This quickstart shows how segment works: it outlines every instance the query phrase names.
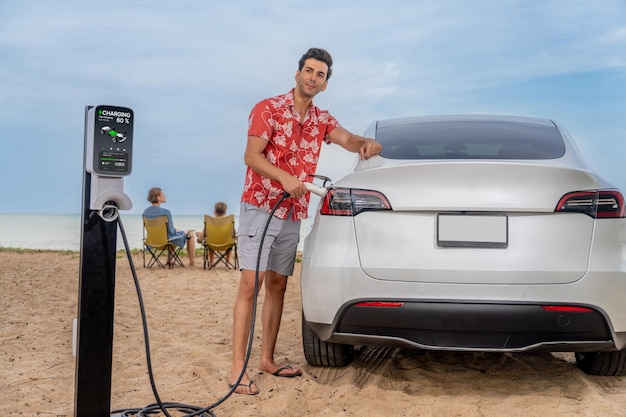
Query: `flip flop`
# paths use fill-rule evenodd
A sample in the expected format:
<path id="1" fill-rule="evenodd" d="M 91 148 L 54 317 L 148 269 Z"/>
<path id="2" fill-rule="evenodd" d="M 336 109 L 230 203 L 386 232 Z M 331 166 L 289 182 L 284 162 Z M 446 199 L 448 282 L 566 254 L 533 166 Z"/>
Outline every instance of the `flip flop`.
<path id="1" fill-rule="evenodd" d="M 239 394 L 246 395 L 255 395 L 259 394 L 260 390 L 253 391 L 252 386 L 254 384 L 256 388 L 256 385 L 252 379 L 249 384 L 239 383 L 237 387 L 247 387 L 249 391 L 250 392 L 237 392 L 236 389 L 232 392 Z M 231 388 L 232 389 L 234 385 L 232 384 L 228 384 L 229 388 Z"/>
<path id="2" fill-rule="evenodd" d="M 292 369 L 296 369 L 289 365 L 287 365 L 279 368 L 274 372 L 273 371 L 272 376 L 289 378 L 301 376 L 302 374 L 299 370 L 295 373 L 282 373 L 282 371 Z"/>

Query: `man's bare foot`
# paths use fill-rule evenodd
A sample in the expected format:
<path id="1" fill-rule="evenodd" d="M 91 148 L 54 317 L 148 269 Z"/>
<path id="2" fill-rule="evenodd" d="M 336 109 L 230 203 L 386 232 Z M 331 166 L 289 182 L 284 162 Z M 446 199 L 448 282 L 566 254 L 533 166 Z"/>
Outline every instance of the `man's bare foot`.
<path id="1" fill-rule="evenodd" d="M 234 391 L 235 393 L 249 395 L 255 395 L 259 393 L 259 390 L 254 381 L 249 378 L 247 372 L 242 376 L 241 380 Z M 230 378 L 228 382 L 229 387 L 232 388 L 240 376 L 241 369 L 237 371 L 230 370 Z"/>

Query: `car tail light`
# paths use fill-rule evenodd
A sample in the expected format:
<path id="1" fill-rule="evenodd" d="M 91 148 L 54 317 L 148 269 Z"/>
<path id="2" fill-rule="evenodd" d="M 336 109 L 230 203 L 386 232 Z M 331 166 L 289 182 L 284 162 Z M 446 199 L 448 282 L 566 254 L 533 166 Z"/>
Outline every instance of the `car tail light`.
<path id="1" fill-rule="evenodd" d="M 330 188 L 324 197 L 320 210 L 320 214 L 324 215 L 343 216 L 355 216 L 363 211 L 380 210 L 392 210 L 387 198 L 382 193 L 375 191 L 359 189 L 343 188 Z"/>
<path id="2" fill-rule="evenodd" d="M 402 307 L 405 303 L 401 302 L 379 301 L 363 301 L 365 302 L 360 302 L 353 305 L 356 307 Z"/>
<path id="3" fill-rule="evenodd" d="M 563 196 L 558 203 L 555 212 L 576 212 L 586 214 L 593 218 L 621 218 L 626 216 L 624 205 L 624 199 L 621 193 L 616 190 L 597 190 L 595 191 L 581 191 L 569 193 Z"/>
<path id="4" fill-rule="evenodd" d="M 565 305 L 543 305 L 541 306 L 545 311 L 571 313 L 575 312 L 590 313 L 594 311 L 589 308 L 585 307 Z"/>

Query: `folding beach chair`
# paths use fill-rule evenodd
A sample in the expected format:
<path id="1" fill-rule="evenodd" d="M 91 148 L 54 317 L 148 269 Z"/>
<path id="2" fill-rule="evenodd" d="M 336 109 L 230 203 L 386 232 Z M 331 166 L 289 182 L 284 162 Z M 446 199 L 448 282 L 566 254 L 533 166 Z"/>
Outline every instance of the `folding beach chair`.
<path id="1" fill-rule="evenodd" d="M 237 243 L 235 237 L 234 214 L 221 217 L 214 217 L 207 215 L 204 216 L 204 239 L 200 242 L 204 249 L 204 269 L 212 269 L 221 262 L 229 269 L 238 269 Z M 214 251 L 214 262 L 211 264 L 209 260 L 209 251 Z M 228 254 L 233 253 L 232 261 L 228 261 Z"/>
<path id="2" fill-rule="evenodd" d="M 151 219 L 144 216 L 143 221 L 144 228 L 143 235 L 143 242 L 144 246 L 143 257 L 144 267 L 150 268 L 155 264 L 164 269 L 166 265 L 172 269 L 176 263 L 183 268 L 184 266 L 180 258 L 181 247 L 177 245 L 168 239 L 167 226 L 167 216 L 162 216 Z M 164 264 L 160 259 L 163 254 L 167 254 L 167 262 Z M 146 266 L 146 252 L 151 256 Z"/>

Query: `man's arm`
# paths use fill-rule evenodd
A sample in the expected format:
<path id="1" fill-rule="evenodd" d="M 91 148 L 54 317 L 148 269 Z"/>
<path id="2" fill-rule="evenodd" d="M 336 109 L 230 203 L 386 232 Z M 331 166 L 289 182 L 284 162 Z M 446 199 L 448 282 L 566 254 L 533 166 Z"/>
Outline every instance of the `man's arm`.
<path id="1" fill-rule="evenodd" d="M 371 156 L 378 155 L 382 149 L 382 145 L 373 139 L 363 137 L 352 133 L 340 126 L 330 131 L 329 138 L 332 143 L 338 144 L 351 152 L 360 153 L 361 159 L 369 159 Z"/>
<path id="2" fill-rule="evenodd" d="M 246 165 L 259 174 L 264 177 L 272 179 L 280 182 L 283 188 L 291 197 L 298 198 L 305 194 L 307 191 L 302 181 L 299 180 L 287 172 L 277 167 L 269 162 L 262 153 L 267 145 L 267 140 L 257 136 L 248 136 L 247 144 L 244 156 L 244 161 Z"/>

